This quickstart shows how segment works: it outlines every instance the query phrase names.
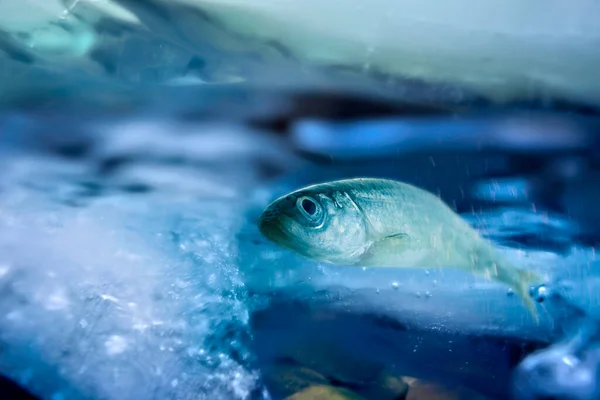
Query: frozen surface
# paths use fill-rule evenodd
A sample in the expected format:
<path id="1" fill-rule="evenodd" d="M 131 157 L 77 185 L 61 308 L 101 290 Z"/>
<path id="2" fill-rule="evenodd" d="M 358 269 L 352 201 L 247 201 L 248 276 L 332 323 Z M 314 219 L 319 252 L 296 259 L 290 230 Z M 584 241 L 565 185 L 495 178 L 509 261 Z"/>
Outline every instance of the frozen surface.
<path id="1" fill-rule="evenodd" d="M 93 156 L 85 162 L 70 162 L 37 153 L 13 154 L 4 149 L 0 195 L 1 337 L 3 349 L 0 369 L 44 398 L 52 398 L 167 399 L 218 399 L 247 398 L 255 385 L 255 373 L 248 365 L 248 352 L 244 345 L 248 315 L 240 290 L 244 287 L 237 270 L 237 246 L 230 240 L 241 227 L 244 193 L 251 189 L 257 173 L 252 167 L 244 168 L 244 160 L 256 162 L 256 150 L 249 155 L 249 139 L 256 146 L 267 145 L 276 150 L 278 143 L 237 129 L 200 126 L 206 132 L 195 137 L 201 145 L 185 142 L 162 148 L 160 154 L 152 153 L 165 131 L 160 129 L 141 138 L 130 124 L 113 127 L 114 136 L 104 135 L 94 154 L 98 160 L 124 155 L 133 161 L 112 173 L 110 181 L 101 181 Z M 173 165 L 160 160 L 174 157 L 181 159 Z M 236 169 L 227 172 L 232 159 L 236 160 Z M 218 174 L 209 172 L 218 167 Z"/>
<path id="2" fill-rule="evenodd" d="M 595 68 L 600 60 L 600 35 L 595 16 L 600 14 L 600 6 L 594 0 L 567 0 L 495 1 L 482 4 L 474 0 L 446 2 L 407 0 L 360 1 L 342 5 L 338 1 L 246 0 L 213 1 L 209 0 L 75 0 L 4 0 L 0 6 L 0 48 L 8 59 L 0 71 L 5 97 L 17 96 L 23 87 L 51 88 L 58 83 L 111 85 L 114 91 L 141 84 L 179 85 L 228 84 L 246 83 L 271 88 L 337 88 L 346 91 L 358 91 L 416 102 L 451 103 L 484 99 L 499 102 L 555 99 L 597 106 L 600 99 L 600 80 Z M 34 72 L 25 75 L 23 66 Z"/>

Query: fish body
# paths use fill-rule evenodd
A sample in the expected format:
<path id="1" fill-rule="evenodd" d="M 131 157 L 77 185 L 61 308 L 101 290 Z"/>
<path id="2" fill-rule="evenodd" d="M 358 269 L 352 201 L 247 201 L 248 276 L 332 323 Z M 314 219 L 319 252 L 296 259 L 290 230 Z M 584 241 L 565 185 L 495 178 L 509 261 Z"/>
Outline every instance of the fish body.
<path id="1" fill-rule="evenodd" d="M 391 180 L 370 178 L 356 178 L 313 185 L 294 191 L 272 202 L 264 211 L 259 220 L 259 229 L 264 236 L 281 246 L 310 259 L 337 265 L 372 267 L 407 267 L 411 268 L 454 267 L 506 284 L 519 294 L 532 314 L 537 318 L 535 304 L 529 294 L 529 284 L 538 278 L 532 273 L 518 268 L 510 263 L 483 237 L 440 199 L 431 193 L 406 183 Z"/>

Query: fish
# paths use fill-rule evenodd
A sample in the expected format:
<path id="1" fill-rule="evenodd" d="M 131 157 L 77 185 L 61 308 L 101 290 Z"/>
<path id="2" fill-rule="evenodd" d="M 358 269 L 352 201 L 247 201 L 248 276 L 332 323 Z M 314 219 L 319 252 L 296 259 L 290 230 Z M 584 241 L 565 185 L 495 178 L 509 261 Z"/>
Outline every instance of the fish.
<path id="1" fill-rule="evenodd" d="M 353 178 L 311 185 L 294 191 L 276 199 L 264 209 L 258 220 L 258 228 L 262 235 L 279 246 L 315 261 L 344 266 L 424 268 L 457 268 L 509 286 L 520 297 L 535 320 L 539 321 L 536 305 L 530 294 L 530 285 L 542 279 L 531 270 L 519 268 L 505 258 L 496 247 L 442 200 L 432 193 L 407 183 L 388 179 L 370 178 Z"/>

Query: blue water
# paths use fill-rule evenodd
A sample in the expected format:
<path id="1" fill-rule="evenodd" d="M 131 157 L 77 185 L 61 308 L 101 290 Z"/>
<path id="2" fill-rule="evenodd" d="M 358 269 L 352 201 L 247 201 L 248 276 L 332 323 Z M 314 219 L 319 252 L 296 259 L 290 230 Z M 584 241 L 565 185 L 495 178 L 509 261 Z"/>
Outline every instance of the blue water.
<path id="1" fill-rule="evenodd" d="M 292 359 L 344 384 L 356 385 L 374 378 L 383 367 L 401 375 L 468 387 L 493 398 L 507 398 L 516 365 L 530 352 L 559 342 L 561 356 L 553 356 L 554 348 L 523 367 L 523 374 L 535 374 L 540 363 L 572 374 L 593 373 L 598 367 L 594 342 L 597 299 L 595 288 L 594 210 L 577 208 L 594 200 L 592 159 L 564 150 L 562 144 L 537 153 L 536 169 L 521 145 L 500 150 L 448 149 L 434 141 L 410 151 L 405 145 L 398 156 L 313 158 L 296 153 L 293 138 L 232 123 L 139 118 L 99 121 L 71 118 L 49 125 L 47 117 L 25 114 L 5 116 L 4 124 L 15 129 L 1 141 L 0 240 L 2 373 L 44 399 L 108 398 L 113 399 L 262 398 L 271 394 L 260 378 L 263 371 L 283 359 Z M 439 194 L 518 264 L 541 272 L 548 285 L 531 291 L 539 302 L 541 322 L 537 325 L 508 288 L 457 271 L 342 268 L 308 262 L 267 242 L 257 231 L 256 219 L 268 201 L 292 189 L 315 182 L 350 176 L 385 176 L 408 181 Z M 596 393 L 592 383 L 564 379 L 558 376 L 536 375 L 539 382 L 518 383 L 526 396 L 539 390 Z M 572 339 L 582 328 L 589 336 L 565 350 L 562 341 Z M 338 135 L 339 143 L 354 146 L 353 139 L 331 129 L 321 133 Z M 564 364 L 564 351 L 579 360 L 576 366 Z"/>
<path id="2" fill-rule="evenodd" d="M 590 400 L 600 398 L 599 305 L 599 262 L 594 248 L 600 241 L 598 108 L 569 99 L 528 96 L 502 105 L 464 89 L 386 77 L 345 64 L 327 71 L 297 64 L 282 42 L 267 45 L 276 55 L 219 29 L 199 11 L 187 26 L 186 9 L 160 1 L 121 2 L 143 21 L 143 27 L 85 14 L 48 23 L 71 39 L 44 49 L 26 45 L 37 33 L 11 31 L 0 26 L 0 326 L 0 391 L 16 390 L 44 400 L 284 399 L 291 394 L 288 386 L 275 382 L 271 374 L 295 365 L 319 375 L 321 383 L 352 390 L 367 400 L 398 399 L 375 389 L 382 376 L 407 377 L 449 388 L 459 387 L 490 400 Z M 305 185 L 336 179 L 367 176 L 400 179 L 435 193 L 518 265 L 536 271 L 546 283 L 530 289 L 541 319 L 536 323 L 515 294 L 506 287 L 456 270 L 339 267 L 307 261 L 262 238 L 255 224 L 264 207 L 275 198 Z M 79 54 L 86 41 L 88 17 L 102 42 Z M 232 71 L 245 72 L 243 85 L 228 78 Z M 282 74 L 272 86 L 264 84 L 270 73 Z M 233 45 L 232 56 L 214 43 Z"/>

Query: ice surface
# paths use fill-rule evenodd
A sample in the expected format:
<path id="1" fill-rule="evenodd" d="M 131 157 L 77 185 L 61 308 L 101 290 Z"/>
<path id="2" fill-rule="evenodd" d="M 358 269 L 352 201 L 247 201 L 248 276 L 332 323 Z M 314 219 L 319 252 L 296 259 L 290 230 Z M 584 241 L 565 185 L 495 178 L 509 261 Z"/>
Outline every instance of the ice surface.
<path id="1" fill-rule="evenodd" d="M 452 103 L 483 98 L 499 102 L 551 98 L 597 105 L 600 98 L 600 81 L 594 72 L 600 56 L 597 51 L 600 35 L 594 16 L 600 13 L 599 5 L 593 0 L 497 1 L 483 5 L 474 0 L 443 3 L 416 0 L 360 2 L 342 6 L 335 1 L 269 1 L 154 0 L 136 1 L 81 0 L 65 2 L 55 0 L 5 0 L 0 7 L 0 46 L 16 64 L 9 62 L 3 67 L 4 83 L 12 90 L 15 85 L 25 85 L 18 68 L 20 61 L 37 68 L 35 73 L 66 72 L 83 80 L 97 80 L 101 76 L 120 83 L 170 83 L 183 77 L 192 82 L 249 83 L 274 88 L 336 87 L 351 91 L 359 90 L 417 101 Z M 37 85 L 50 85 L 42 81 Z"/>
<path id="2" fill-rule="evenodd" d="M 131 202 L 127 213 L 132 220 L 125 220 L 118 207 L 110 204 L 85 207 L 84 211 L 70 213 L 34 202 L 27 208 L 27 198 L 20 198 L 18 207 L 3 203 L 2 230 L 11 235 L 2 239 L 3 275 L 3 318 L 2 340 L 9 350 L 4 356 L 5 372 L 45 394 L 76 390 L 86 396 L 117 399 L 144 398 L 196 398 L 194 392 L 210 391 L 212 387 L 220 387 L 233 383 L 230 389 L 244 394 L 251 386 L 251 381 L 241 365 L 207 346 L 202 340 L 212 331 L 230 322 L 222 314 L 217 322 L 207 315 L 217 315 L 220 308 L 227 307 L 233 315 L 236 301 L 233 291 L 236 285 L 226 276 L 232 252 L 220 237 L 236 223 L 210 206 L 210 213 L 194 212 L 195 224 L 216 226 L 208 236 L 200 235 L 193 240 L 211 249 L 206 257 L 193 256 L 194 242 L 168 245 L 184 226 L 179 221 L 171 226 L 153 227 L 147 220 L 141 225 L 134 220 L 135 209 L 158 221 L 165 218 L 145 205 Z M 60 378 L 70 382 L 70 386 L 62 387 L 39 369 L 45 365 L 55 367 Z M 177 396 L 169 393 L 172 382 L 178 382 Z M 215 260 L 219 260 L 220 269 L 212 270 Z M 22 353 L 30 353 L 32 359 L 22 359 Z M 208 376 L 207 369 L 221 374 Z M 244 321 L 243 311 L 237 318 Z M 201 291 L 197 287 L 207 284 Z"/>
<path id="3" fill-rule="evenodd" d="M 572 276 L 568 279 L 556 280 L 553 285 L 538 287 L 536 295 L 546 301 L 554 312 L 556 323 L 562 327 L 563 337 L 550 346 L 528 355 L 519 365 L 513 376 L 513 393 L 517 398 L 525 400 L 542 398 L 579 399 L 594 399 L 600 395 L 600 387 L 597 382 L 600 375 L 600 358 L 598 312 L 598 274 L 587 269 L 587 276 L 582 277 L 585 268 L 578 270 L 579 274 L 562 274 Z M 589 267 L 597 269 L 596 264 Z M 578 279 L 572 275 L 580 275 Z"/>
<path id="4" fill-rule="evenodd" d="M 98 179 L 94 156 L 83 162 L 69 162 L 40 154 L 16 155 L 4 148 L 0 198 L 0 227 L 1 338 L 3 349 L 0 366 L 2 371 L 44 398 L 168 399 L 218 399 L 247 398 L 254 388 L 256 378 L 244 343 L 248 311 L 242 300 L 243 283 L 237 271 L 237 248 L 230 239 L 240 229 L 244 195 L 256 179 L 257 170 L 243 167 L 245 157 L 255 163 L 260 151 L 250 151 L 253 146 L 268 146 L 263 155 L 277 149 L 277 141 L 226 127 L 194 126 L 206 132 L 195 137 L 202 141 L 193 146 L 185 141 L 158 154 L 151 153 L 152 143 L 160 143 L 161 135 L 151 131 L 141 138 L 132 123 L 101 136 L 103 145 L 95 146 L 95 160 L 125 155 L 134 161 L 117 169 L 106 183 Z M 150 193 L 143 194 L 119 189 L 127 183 L 147 186 Z M 170 167 L 159 157 L 172 158 L 175 151 L 181 160 Z M 86 197 L 86 190 L 96 187 L 97 193 Z M 226 168 L 234 158 L 238 169 Z M 174 172 L 170 175 L 161 175 L 166 167 Z M 197 174 L 180 174 L 196 168 Z"/>

